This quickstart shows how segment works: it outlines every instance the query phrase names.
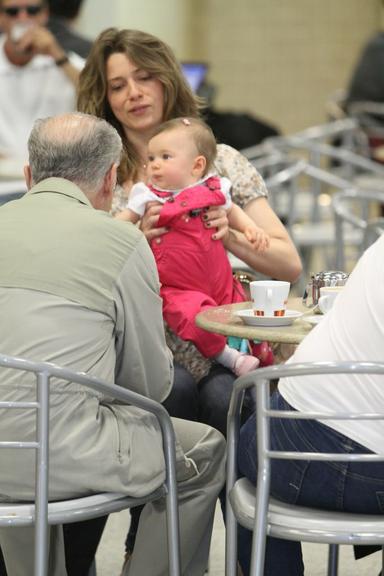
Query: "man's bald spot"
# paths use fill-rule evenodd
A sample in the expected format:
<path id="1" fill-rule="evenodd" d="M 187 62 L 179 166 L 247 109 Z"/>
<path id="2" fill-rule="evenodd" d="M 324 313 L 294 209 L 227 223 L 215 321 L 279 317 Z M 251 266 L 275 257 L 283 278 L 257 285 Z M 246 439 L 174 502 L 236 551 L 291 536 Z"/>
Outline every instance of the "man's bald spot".
<path id="1" fill-rule="evenodd" d="M 83 115 L 81 116 L 75 113 L 66 114 L 53 117 L 41 121 L 41 135 L 51 142 L 59 142 L 63 144 L 68 143 L 73 143 L 88 136 L 95 127 L 96 119 L 90 116 L 87 117 Z"/>

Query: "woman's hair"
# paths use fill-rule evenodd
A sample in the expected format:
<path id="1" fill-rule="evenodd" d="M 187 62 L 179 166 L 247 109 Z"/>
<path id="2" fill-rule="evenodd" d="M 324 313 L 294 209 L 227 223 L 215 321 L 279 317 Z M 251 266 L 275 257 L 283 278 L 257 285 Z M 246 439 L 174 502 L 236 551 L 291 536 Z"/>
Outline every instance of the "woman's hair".
<path id="1" fill-rule="evenodd" d="M 204 121 L 199 118 L 191 117 L 182 117 L 178 118 L 174 118 L 161 124 L 154 132 L 152 138 L 162 133 L 174 130 L 181 130 L 192 138 L 198 152 L 198 154 L 204 156 L 206 160 L 206 167 L 203 176 L 205 176 L 212 168 L 217 152 L 216 140 L 212 130 Z"/>
<path id="2" fill-rule="evenodd" d="M 119 173 L 120 183 L 129 178 L 136 179 L 140 159 L 136 150 L 124 133 L 123 128 L 118 120 L 114 115 L 108 103 L 107 92 L 106 64 L 110 55 L 116 53 L 124 53 L 138 67 L 146 71 L 159 80 L 163 87 L 164 93 L 163 121 L 180 116 L 186 116 L 197 117 L 199 109 L 203 104 L 193 93 L 184 77 L 179 64 L 171 48 L 165 43 L 156 37 L 144 32 L 136 30 L 109 28 L 102 32 L 95 41 L 80 77 L 78 95 L 78 109 L 83 112 L 87 112 L 106 119 L 117 129 L 123 141 L 124 151 Z"/>

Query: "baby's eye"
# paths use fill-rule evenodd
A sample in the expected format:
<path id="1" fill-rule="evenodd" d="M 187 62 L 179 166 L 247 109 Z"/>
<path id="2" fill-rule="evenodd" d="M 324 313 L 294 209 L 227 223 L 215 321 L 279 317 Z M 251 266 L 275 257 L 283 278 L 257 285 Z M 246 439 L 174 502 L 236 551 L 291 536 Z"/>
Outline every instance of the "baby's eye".
<path id="1" fill-rule="evenodd" d="M 167 160 L 171 158 L 170 154 L 166 153 L 165 152 L 162 156 L 162 157 L 163 160 Z"/>
<path id="2" fill-rule="evenodd" d="M 153 155 L 149 155 L 148 158 L 148 162 L 152 162 L 154 161 L 154 157 Z"/>

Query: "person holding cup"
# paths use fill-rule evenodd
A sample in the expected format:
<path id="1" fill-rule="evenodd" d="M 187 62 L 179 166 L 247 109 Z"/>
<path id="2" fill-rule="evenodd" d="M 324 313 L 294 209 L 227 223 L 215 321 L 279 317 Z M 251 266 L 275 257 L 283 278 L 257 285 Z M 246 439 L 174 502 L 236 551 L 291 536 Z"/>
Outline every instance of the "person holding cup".
<path id="1" fill-rule="evenodd" d="M 34 121 L 38 118 L 74 111 L 76 103 L 76 87 L 80 70 L 84 63 L 83 59 L 73 52 L 67 54 L 48 28 L 49 8 L 46 0 L 0 0 L 0 28 L 3 32 L 0 37 L 0 156 L 25 160 L 27 156 L 27 141 Z"/>

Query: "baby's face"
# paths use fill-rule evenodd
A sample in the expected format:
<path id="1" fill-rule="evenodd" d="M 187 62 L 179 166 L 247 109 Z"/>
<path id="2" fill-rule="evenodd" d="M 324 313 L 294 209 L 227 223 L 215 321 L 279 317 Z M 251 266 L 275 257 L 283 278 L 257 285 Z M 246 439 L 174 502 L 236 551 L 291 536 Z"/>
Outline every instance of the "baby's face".
<path id="1" fill-rule="evenodd" d="M 161 188 L 169 190 L 176 190 L 187 187 L 200 179 L 202 175 L 202 171 L 196 171 L 196 160 L 198 153 L 192 135 L 188 135 L 183 128 L 166 131 L 157 135 L 150 140 L 148 146 L 147 171 L 148 177 L 151 183 Z"/>

